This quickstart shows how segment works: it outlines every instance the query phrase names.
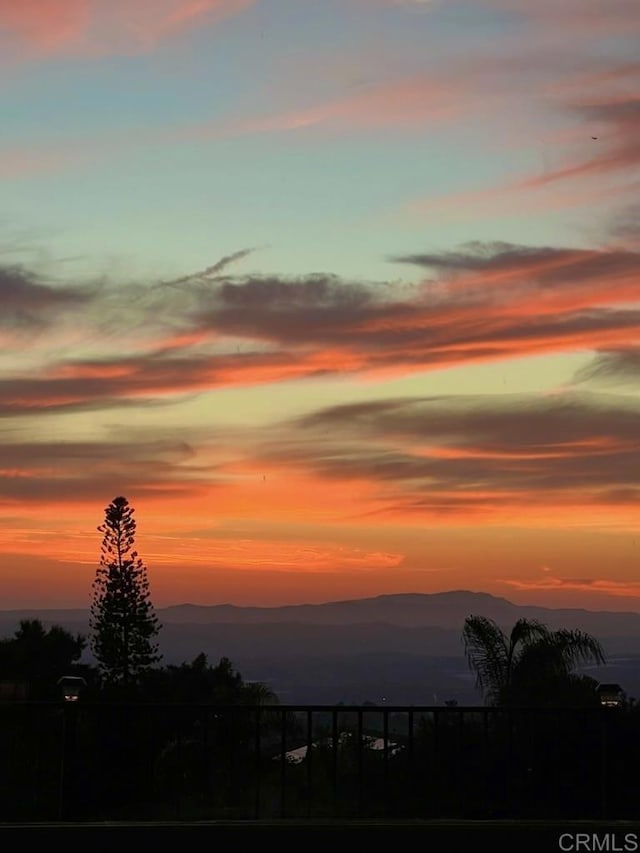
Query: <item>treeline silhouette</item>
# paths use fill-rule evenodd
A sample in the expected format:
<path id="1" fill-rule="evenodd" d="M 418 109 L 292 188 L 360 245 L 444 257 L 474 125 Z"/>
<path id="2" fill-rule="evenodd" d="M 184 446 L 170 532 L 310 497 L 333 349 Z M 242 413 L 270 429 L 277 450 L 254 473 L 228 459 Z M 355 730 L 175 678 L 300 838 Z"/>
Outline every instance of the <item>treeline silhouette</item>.
<path id="1" fill-rule="evenodd" d="M 135 681 L 113 681 L 105 677 L 97 665 L 79 662 L 87 647 L 87 638 L 80 634 L 73 635 L 60 626 L 54 625 L 47 630 L 39 619 L 21 620 L 13 637 L 0 639 L 0 699 L 59 700 L 62 694 L 58 681 L 65 676 L 84 678 L 86 685 L 82 692 L 82 701 L 128 701 L 235 704 L 242 703 L 246 704 L 277 701 L 277 697 L 266 684 L 254 682 L 246 683 L 228 658 L 222 657 L 216 665 L 211 665 L 203 652 L 197 655 L 193 661 L 150 668 L 139 674 Z"/>
<path id="2" fill-rule="evenodd" d="M 215 753 L 218 770 L 226 780 L 228 767 L 220 761 L 233 753 L 235 770 L 239 773 L 249 738 L 256 731 L 247 711 L 278 704 L 278 696 L 264 683 L 246 682 L 226 656 L 212 666 L 203 652 L 190 662 L 146 669 L 133 681 L 112 681 L 104 677 L 98 666 L 79 662 L 88 641 L 55 625 L 47 630 L 38 620 L 23 620 L 12 638 L 0 639 L 0 820 L 48 820 L 64 816 L 106 816 L 154 812 L 149 803 L 159 801 L 172 812 L 176 786 L 194 785 Z M 78 702 L 65 701 L 59 681 L 67 675 L 85 680 Z M 227 729 L 221 715 L 214 713 L 215 708 L 246 708 Z M 266 716 L 259 724 L 264 734 L 271 724 Z"/>
<path id="3" fill-rule="evenodd" d="M 87 640 L 55 626 L 47 630 L 36 620 L 21 622 L 13 637 L 0 641 L 0 682 L 27 685 L 24 699 L 5 693 L 0 706 L 0 821 L 202 819 L 273 817 L 350 817 L 506 819 L 640 818 L 640 708 L 625 696 L 619 708 L 600 708 L 591 684 L 570 677 L 559 691 L 557 669 L 551 672 L 544 700 L 530 706 L 508 701 L 505 694 L 484 706 L 395 707 L 377 706 L 292 707 L 280 704 L 268 685 L 247 683 L 226 657 L 211 665 L 204 654 L 180 665 L 156 666 L 146 671 L 133 683 L 114 683 L 102 678 L 98 667 L 79 662 Z M 58 678 L 75 674 L 84 677 L 87 686 L 77 703 L 62 700 Z M 521 625 L 515 636 L 555 640 L 541 631 L 523 633 Z M 522 659 L 505 634 L 512 668 Z"/>

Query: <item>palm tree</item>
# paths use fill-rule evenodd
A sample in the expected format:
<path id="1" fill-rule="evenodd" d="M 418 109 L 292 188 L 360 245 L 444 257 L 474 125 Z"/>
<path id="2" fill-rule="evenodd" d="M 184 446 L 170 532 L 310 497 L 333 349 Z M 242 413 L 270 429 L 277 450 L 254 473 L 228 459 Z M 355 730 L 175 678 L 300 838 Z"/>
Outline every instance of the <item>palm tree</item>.
<path id="1" fill-rule="evenodd" d="M 492 705 L 521 704 L 540 705 L 557 701 L 582 703 L 587 697 L 595 699 L 595 680 L 576 674 L 573 668 L 584 663 L 605 664 L 605 655 L 599 641 L 583 631 L 566 629 L 552 630 L 539 621 L 522 618 L 517 621 L 508 636 L 492 619 L 481 616 L 470 616 L 465 621 L 462 636 L 469 665 L 476 676 L 476 685 L 482 692 L 487 703 Z"/>
<path id="2" fill-rule="evenodd" d="M 242 687 L 242 691 L 243 703 L 251 705 L 279 705 L 279 699 L 276 693 L 266 684 L 262 682 L 245 682 Z"/>

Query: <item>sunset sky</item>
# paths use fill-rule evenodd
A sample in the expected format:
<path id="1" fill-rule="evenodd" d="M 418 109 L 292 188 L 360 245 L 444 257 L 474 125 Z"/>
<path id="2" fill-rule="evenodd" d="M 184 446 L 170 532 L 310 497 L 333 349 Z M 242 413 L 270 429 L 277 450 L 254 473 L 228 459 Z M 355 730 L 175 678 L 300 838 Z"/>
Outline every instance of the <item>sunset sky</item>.
<path id="1" fill-rule="evenodd" d="M 102 538 L 96 530 L 111 499 L 124 494 L 136 509 L 138 550 L 148 569 L 154 604 L 195 603 L 279 604 L 454 589 L 484 590 L 520 603 L 640 611 L 640 13 L 637 0 L 10 0 L 0 0 L 0 608 L 88 606 Z"/>

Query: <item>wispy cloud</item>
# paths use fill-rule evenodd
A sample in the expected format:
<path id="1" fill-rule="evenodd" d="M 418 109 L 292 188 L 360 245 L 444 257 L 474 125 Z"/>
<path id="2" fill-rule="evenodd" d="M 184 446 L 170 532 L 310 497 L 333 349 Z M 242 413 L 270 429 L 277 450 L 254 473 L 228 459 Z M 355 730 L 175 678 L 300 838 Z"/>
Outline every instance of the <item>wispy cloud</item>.
<path id="1" fill-rule="evenodd" d="M 609 229 L 609 243 L 613 245 L 618 246 L 636 251 L 640 249 L 640 204 L 633 204 L 615 212 L 612 218 Z"/>
<path id="2" fill-rule="evenodd" d="M 620 385 L 632 385 L 638 387 L 640 383 L 640 347 L 632 345 L 623 350 L 606 352 L 596 355 L 592 361 L 578 371 L 572 380 L 577 384 L 592 382 L 613 386 Z"/>
<path id="3" fill-rule="evenodd" d="M 214 463 L 205 464 L 197 456 L 194 447 L 186 441 L 163 435 L 161 430 L 148 430 L 145 436 L 128 435 L 126 430 L 113 431 L 103 440 L 25 440 L 19 435 L 3 432 L 3 442 L 0 446 L 0 506 L 26 501 L 30 504 L 49 503 L 59 500 L 83 503 L 103 499 L 104 495 L 132 492 L 144 496 L 194 495 L 205 490 L 209 492 L 216 486 L 216 467 Z M 191 437 L 197 438 L 197 431 L 191 431 Z"/>
<path id="4" fill-rule="evenodd" d="M 266 441 L 256 449 L 263 464 L 276 463 L 336 481 L 377 483 L 376 499 L 385 503 L 374 512 L 395 517 L 417 515 L 490 520 L 548 516 L 552 507 L 566 523 L 569 517 L 578 525 L 600 513 L 618 513 L 620 521 L 631 519 L 640 494 L 640 408 L 636 402 L 595 395 L 567 393 L 549 399 L 525 395 L 393 399 L 337 406 L 310 414 L 292 423 L 279 442 Z"/>
<path id="5" fill-rule="evenodd" d="M 440 217 L 444 216 L 475 217 L 479 209 L 489 215 L 536 213 L 605 203 L 635 196 L 640 178 L 640 103 L 635 94 L 640 82 L 640 64 L 618 59 L 572 55 L 568 57 L 529 55 L 517 57 L 500 56 L 477 65 L 477 74 L 491 79 L 491 92 L 506 84 L 494 82 L 496 77 L 509 82 L 500 103 L 503 110 L 520 110 L 523 98 L 530 98 L 530 106 L 520 133 L 502 136 L 503 142 L 511 150 L 536 150 L 540 166 L 528 174 L 514 173 L 492 185 L 415 198 L 405 203 L 405 210 L 414 215 Z"/>
<path id="6" fill-rule="evenodd" d="M 588 177 L 595 177 L 609 173 L 636 169 L 640 164 L 640 98 L 630 97 L 605 101 L 583 102 L 573 107 L 585 128 L 590 132 L 594 150 L 599 151 L 595 155 L 525 180 L 520 184 L 521 188 L 545 186 L 556 182 Z"/>
<path id="7" fill-rule="evenodd" d="M 214 264 L 200 271 L 183 276 L 167 282 L 163 282 L 158 286 L 176 285 L 189 282 L 200 282 L 204 284 L 209 280 L 214 279 L 228 267 L 235 262 L 243 259 L 254 253 L 255 249 L 244 249 L 222 258 Z"/>
<path id="8" fill-rule="evenodd" d="M 22 266 L 0 267 L 0 329 L 5 333 L 39 329 L 54 326 L 61 314 L 78 309 L 92 300 L 92 293 L 89 287 L 73 287 L 57 285 L 46 280 Z"/>
<path id="9" fill-rule="evenodd" d="M 465 95 L 471 87 L 470 81 L 461 74 L 453 74 L 445 79 L 426 74 L 422 74 L 369 85 L 354 93 L 325 99 L 312 105 L 304 105 L 279 112 L 244 117 L 222 121 L 216 120 L 182 128 L 173 134 L 174 141 L 301 131 L 305 129 L 325 130 L 329 132 L 364 132 L 382 128 L 391 128 L 399 132 L 451 121 L 468 107 L 469 100 Z"/>
<path id="10" fill-rule="evenodd" d="M 630 580 L 620 581 L 609 578 L 544 577 L 537 579 L 506 579 L 501 582 L 518 591 L 536 592 L 555 591 L 579 591 L 631 598 L 640 597 L 640 582 Z"/>
<path id="11" fill-rule="evenodd" d="M 274 383 L 318 376 L 359 375 L 363 376 L 398 375 L 541 354 L 593 351 L 620 353 L 628 350 L 640 327 L 639 292 L 640 254 L 622 249 L 587 250 L 472 243 L 453 251 L 407 255 L 394 259 L 417 267 L 425 277 L 421 283 L 402 285 L 352 281 L 329 275 L 289 277 L 226 274 L 227 265 L 249 251 L 232 254 L 200 273 L 180 277 L 173 286 L 154 284 L 54 290 L 34 283 L 24 270 L 16 280 L 6 270 L 0 283 L 14 299 L 14 316 L 36 317 L 60 302 L 77 315 L 81 309 L 85 356 L 61 352 L 59 339 L 47 358 L 46 339 L 40 342 L 38 375 L 15 368 L 0 377 L 0 410 L 3 414 L 118 405 L 118 401 L 159 401 L 222 387 Z M 49 333 L 54 339 L 56 326 L 65 322 L 62 311 Z M 101 352 L 89 355 L 99 342 Z"/>
<path id="12" fill-rule="evenodd" d="M 281 133 L 293 133 L 310 130 L 316 133 L 366 133 L 376 129 L 388 129 L 401 133 L 448 123 L 471 109 L 468 94 L 470 84 L 467 76 L 458 73 L 454 78 L 440 80 L 425 74 L 372 85 L 361 91 L 348 96 L 338 96 L 307 105 L 261 115 L 224 116 L 174 127 L 147 129 L 140 127 L 79 139 L 75 137 L 42 143 L 29 138 L 18 144 L 6 145 L 0 150 L 0 178 L 7 180 L 21 180 L 93 167 L 98 163 L 128 151 L 175 147 L 187 143 Z"/>

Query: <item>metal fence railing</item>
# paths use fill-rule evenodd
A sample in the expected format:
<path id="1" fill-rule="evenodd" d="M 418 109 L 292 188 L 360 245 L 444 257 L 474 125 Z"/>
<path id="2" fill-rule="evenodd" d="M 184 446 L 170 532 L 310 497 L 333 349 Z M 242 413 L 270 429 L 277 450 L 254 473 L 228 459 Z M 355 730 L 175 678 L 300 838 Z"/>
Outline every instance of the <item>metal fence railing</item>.
<path id="1" fill-rule="evenodd" d="M 640 730 L 636 714 L 627 709 L 547 709 L 474 707 L 245 705 L 241 706 L 8 702 L 0 704 L 0 822 L 78 820 L 191 820 L 285 818 L 581 819 L 585 818 L 640 819 Z"/>

